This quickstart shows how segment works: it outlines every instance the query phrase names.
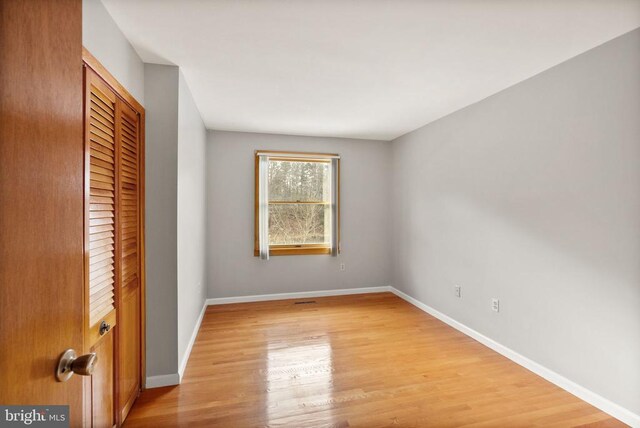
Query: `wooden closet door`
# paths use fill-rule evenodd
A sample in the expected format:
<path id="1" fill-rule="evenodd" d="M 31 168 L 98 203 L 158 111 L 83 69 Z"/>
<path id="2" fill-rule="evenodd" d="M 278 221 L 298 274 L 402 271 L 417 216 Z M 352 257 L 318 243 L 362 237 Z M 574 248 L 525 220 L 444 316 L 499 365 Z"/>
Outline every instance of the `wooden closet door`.
<path id="1" fill-rule="evenodd" d="M 88 291 L 86 295 L 87 348 L 98 355 L 98 363 L 90 381 L 91 420 L 94 427 L 110 427 L 115 424 L 114 397 L 114 328 L 116 324 L 116 275 L 118 264 L 118 250 L 116 202 L 117 198 L 117 156 L 118 150 L 116 136 L 118 105 L 116 94 L 91 70 L 85 67 L 85 170 L 87 175 L 85 184 L 87 225 L 85 244 L 86 268 Z"/>
<path id="2" fill-rule="evenodd" d="M 141 298 L 140 275 L 141 268 L 140 249 L 140 161 L 140 114 L 124 102 L 120 101 L 118 126 L 119 164 L 118 184 L 119 188 L 118 205 L 120 222 L 118 229 L 121 246 L 120 273 L 119 282 L 120 286 L 118 346 L 118 362 L 119 408 L 121 420 L 125 419 L 141 388 Z"/>
<path id="3" fill-rule="evenodd" d="M 87 335 L 88 351 L 97 352 L 100 362 L 90 385 L 92 423 L 95 428 L 122 424 L 143 386 L 144 366 L 144 188 L 143 172 L 144 132 L 144 109 L 88 51 L 84 50 L 86 95 L 85 103 L 86 164 L 87 224 L 86 254 L 88 291 L 86 301 Z"/>

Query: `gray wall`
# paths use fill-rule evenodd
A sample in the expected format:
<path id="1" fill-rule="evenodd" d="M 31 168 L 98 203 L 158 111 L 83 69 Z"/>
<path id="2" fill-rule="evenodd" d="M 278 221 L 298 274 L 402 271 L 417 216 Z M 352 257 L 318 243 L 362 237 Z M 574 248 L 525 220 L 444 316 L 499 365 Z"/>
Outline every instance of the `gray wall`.
<path id="1" fill-rule="evenodd" d="M 178 330 L 179 360 L 182 364 L 185 353 L 206 299 L 205 262 L 205 155 L 207 133 L 205 127 L 183 75 L 179 72 L 178 146 L 177 205 L 178 238 L 177 242 L 178 292 Z"/>
<path id="2" fill-rule="evenodd" d="M 147 281 L 147 376 L 154 376 L 174 374 L 178 372 L 205 300 L 205 158 L 206 130 L 189 89 L 177 66 L 145 64 L 145 90 L 147 94 L 146 153 L 146 186 Z"/>
<path id="3" fill-rule="evenodd" d="M 178 117 L 179 95 L 178 81 L 179 71 L 176 66 L 145 64 L 146 122 L 146 277 L 147 296 L 146 301 L 147 323 L 147 377 L 178 373 L 178 316 L 177 301 L 178 295 L 177 244 L 178 146 Z"/>
<path id="4" fill-rule="evenodd" d="M 145 90 L 147 94 L 146 164 L 147 290 L 147 376 L 169 375 L 178 373 L 206 298 L 205 277 L 205 158 L 206 130 L 185 80 L 177 66 L 145 64 Z"/>
<path id="5" fill-rule="evenodd" d="M 389 234 L 389 163 L 390 147 L 388 142 L 375 141 L 210 131 L 208 135 L 207 158 L 207 194 L 208 296 L 212 298 L 278 293 L 378 286 L 390 285 Z M 256 149 L 271 150 L 287 150 L 341 153 L 342 253 L 337 259 L 327 256 L 281 256 L 265 261 L 253 256 L 254 240 L 254 153 Z M 340 272 L 338 265 L 345 262 L 346 271 Z"/>
<path id="6" fill-rule="evenodd" d="M 393 286 L 504 345 L 632 411 L 640 414 L 640 199 L 640 30 L 636 30 L 471 106 L 395 140 L 392 144 L 394 265 Z M 490 311 L 490 298 L 500 298 L 500 313 Z M 462 300 L 454 296 L 454 284 L 462 285 Z"/>
<path id="7" fill-rule="evenodd" d="M 83 44 L 114 76 L 141 104 L 145 105 L 144 92 L 144 64 L 124 35 L 120 30 L 100 0 L 82 0 L 83 16 Z"/>

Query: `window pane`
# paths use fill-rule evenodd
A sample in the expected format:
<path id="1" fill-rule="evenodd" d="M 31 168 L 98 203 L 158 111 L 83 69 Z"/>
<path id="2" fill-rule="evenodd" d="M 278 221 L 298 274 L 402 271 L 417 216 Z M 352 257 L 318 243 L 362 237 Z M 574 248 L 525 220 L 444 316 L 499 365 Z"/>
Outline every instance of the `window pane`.
<path id="1" fill-rule="evenodd" d="M 325 162 L 276 161 L 269 161 L 269 201 L 329 201 L 330 197 L 329 180 L 329 164 Z"/>
<path id="2" fill-rule="evenodd" d="M 329 244 L 328 228 L 330 223 L 329 218 L 330 212 L 328 205 L 300 204 L 278 204 L 269 206 L 269 241 L 271 245 Z"/>

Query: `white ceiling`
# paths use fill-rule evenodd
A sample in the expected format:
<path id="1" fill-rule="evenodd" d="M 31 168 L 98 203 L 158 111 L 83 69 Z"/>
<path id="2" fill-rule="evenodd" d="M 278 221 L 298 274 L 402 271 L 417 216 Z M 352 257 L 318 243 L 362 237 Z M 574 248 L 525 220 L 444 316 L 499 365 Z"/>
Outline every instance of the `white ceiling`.
<path id="1" fill-rule="evenodd" d="M 570 58 L 640 26 L 640 0 L 439 0 L 427 1 L 393 0 L 181 0 L 103 0 L 105 6 L 145 62 L 180 65 L 208 129 L 389 140 L 493 94 Z"/>

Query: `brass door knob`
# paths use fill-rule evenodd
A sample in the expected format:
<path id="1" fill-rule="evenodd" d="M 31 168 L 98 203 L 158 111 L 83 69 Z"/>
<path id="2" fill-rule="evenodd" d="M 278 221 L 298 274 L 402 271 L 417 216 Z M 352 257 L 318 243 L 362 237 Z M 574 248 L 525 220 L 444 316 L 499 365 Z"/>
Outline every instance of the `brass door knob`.
<path id="1" fill-rule="evenodd" d="M 56 373 L 56 379 L 61 382 L 67 381 L 74 373 L 83 376 L 89 376 L 93 373 L 98 360 L 96 353 L 91 353 L 83 355 L 79 357 L 73 349 L 69 349 L 64 352 L 60 358 Z"/>

